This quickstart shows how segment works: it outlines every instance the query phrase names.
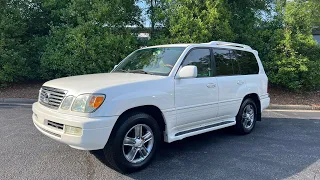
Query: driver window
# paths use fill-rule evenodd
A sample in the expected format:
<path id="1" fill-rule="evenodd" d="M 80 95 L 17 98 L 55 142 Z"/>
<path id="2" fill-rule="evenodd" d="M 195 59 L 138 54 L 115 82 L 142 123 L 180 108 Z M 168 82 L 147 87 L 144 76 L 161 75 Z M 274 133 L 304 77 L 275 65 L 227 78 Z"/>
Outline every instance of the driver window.
<path id="1" fill-rule="evenodd" d="M 211 60 L 210 50 L 208 49 L 204 49 L 195 49 L 191 50 L 185 59 L 182 65 L 182 67 L 189 65 L 194 65 L 196 66 L 198 71 L 198 76 L 196 77 L 208 77 L 212 76 L 210 65 L 210 58 Z"/>

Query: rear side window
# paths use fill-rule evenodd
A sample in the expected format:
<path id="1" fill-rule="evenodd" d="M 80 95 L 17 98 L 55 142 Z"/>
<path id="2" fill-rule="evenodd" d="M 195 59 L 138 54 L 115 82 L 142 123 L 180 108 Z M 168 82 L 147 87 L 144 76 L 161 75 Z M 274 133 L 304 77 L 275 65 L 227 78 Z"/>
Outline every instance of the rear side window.
<path id="1" fill-rule="evenodd" d="M 239 62 L 241 73 L 243 75 L 258 74 L 259 72 L 259 68 L 255 55 L 253 53 L 245 51 L 240 51 L 236 50 L 237 58 L 237 62 Z"/>
<path id="2" fill-rule="evenodd" d="M 241 57 L 240 59 L 241 55 L 242 56 L 241 54 L 237 53 L 237 51 L 230 50 L 230 58 L 232 59 L 233 63 L 233 69 L 234 73 L 232 74 L 237 75 L 241 75 L 240 62 Z"/>
<path id="3" fill-rule="evenodd" d="M 237 50 L 221 49 L 215 49 L 213 50 L 214 54 L 214 57 L 216 65 L 216 75 L 219 76 L 241 75 L 259 74 L 259 67 L 256 58 L 254 54 L 250 52 Z"/>
<path id="4" fill-rule="evenodd" d="M 230 50 L 226 49 L 213 49 L 214 57 L 216 65 L 216 75 L 219 76 L 225 76 L 232 75 L 234 74 L 233 67 L 233 60 L 231 57 Z"/>
<path id="5" fill-rule="evenodd" d="M 210 50 L 208 49 L 192 49 L 185 59 L 182 65 L 183 66 L 192 65 L 196 66 L 198 71 L 198 76 L 196 77 L 210 77 L 211 75 L 211 67 L 210 69 L 211 57 Z"/>

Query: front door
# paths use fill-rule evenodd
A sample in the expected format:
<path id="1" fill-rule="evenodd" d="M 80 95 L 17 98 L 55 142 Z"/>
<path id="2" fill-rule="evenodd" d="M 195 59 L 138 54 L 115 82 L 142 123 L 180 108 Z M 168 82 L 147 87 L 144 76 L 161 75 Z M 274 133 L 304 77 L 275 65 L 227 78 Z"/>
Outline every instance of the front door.
<path id="1" fill-rule="evenodd" d="M 175 79 L 175 101 L 177 117 L 177 122 L 176 131 L 180 131 L 193 129 L 199 127 L 200 125 L 213 123 L 214 119 L 217 115 L 218 111 L 218 88 L 217 79 L 212 76 L 211 54 L 211 50 L 208 48 L 195 48 L 190 50 L 183 62 L 181 67 L 188 65 L 193 65 L 197 66 L 198 72 L 197 78 L 183 79 Z"/>

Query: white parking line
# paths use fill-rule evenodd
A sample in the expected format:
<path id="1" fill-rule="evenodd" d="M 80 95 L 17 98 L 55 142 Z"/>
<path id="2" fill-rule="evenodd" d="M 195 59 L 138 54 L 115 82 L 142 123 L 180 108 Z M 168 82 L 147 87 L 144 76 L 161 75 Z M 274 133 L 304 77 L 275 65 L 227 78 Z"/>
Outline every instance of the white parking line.
<path id="1" fill-rule="evenodd" d="M 320 110 L 296 110 L 282 109 L 266 109 L 263 111 L 270 112 L 320 112 Z"/>

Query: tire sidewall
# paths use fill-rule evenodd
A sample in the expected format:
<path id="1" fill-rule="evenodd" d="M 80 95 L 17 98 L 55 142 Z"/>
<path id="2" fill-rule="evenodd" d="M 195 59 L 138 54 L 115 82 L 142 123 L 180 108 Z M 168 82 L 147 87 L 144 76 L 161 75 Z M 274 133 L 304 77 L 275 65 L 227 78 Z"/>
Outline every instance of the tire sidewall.
<path id="1" fill-rule="evenodd" d="M 124 123 L 123 124 L 119 126 L 118 130 L 117 130 L 112 143 L 114 147 L 112 148 L 114 152 L 114 159 L 117 166 L 125 172 L 129 172 L 136 171 L 145 167 L 150 163 L 154 156 L 159 145 L 160 141 L 160 132 L 158 124 L 156 120 L 151 116 L 147 114 L 143 113 L 137 113 L 127 118 L 129 119 L 124 119 Z M 125 136 L 130 129 L 137 124 L 144 124 L 150 127 L 152 131 L 154 138 L 154 142 L 153 147 L 150 153 L 146 159 L 141 162 L 137 163 L 132 163 L 128 161 L 125 157 L 123 153 L 123 141 Z"/>
<path id="2" fill-rule="evenodd" d="M 258 116 L 257 107 L 255 103 L 252 99 L 248 98 L 249 99 L 245 99 L 242 104 L 238 114 L 237 117 L 237 122 L 236 122 L 239 129 L 241 129 L 241 130 L 243 134 L 247 134 L 251 132 L 255 127 L 255 126 L 257 119 Z M 253 124 L 251 129 L 249 129 L 245 128 L 242 122 L 242 115 L 244 110 L 247 105 L 249 105 L 249 104 L 253 106 L 254 112 L 254 119 Z"/>

